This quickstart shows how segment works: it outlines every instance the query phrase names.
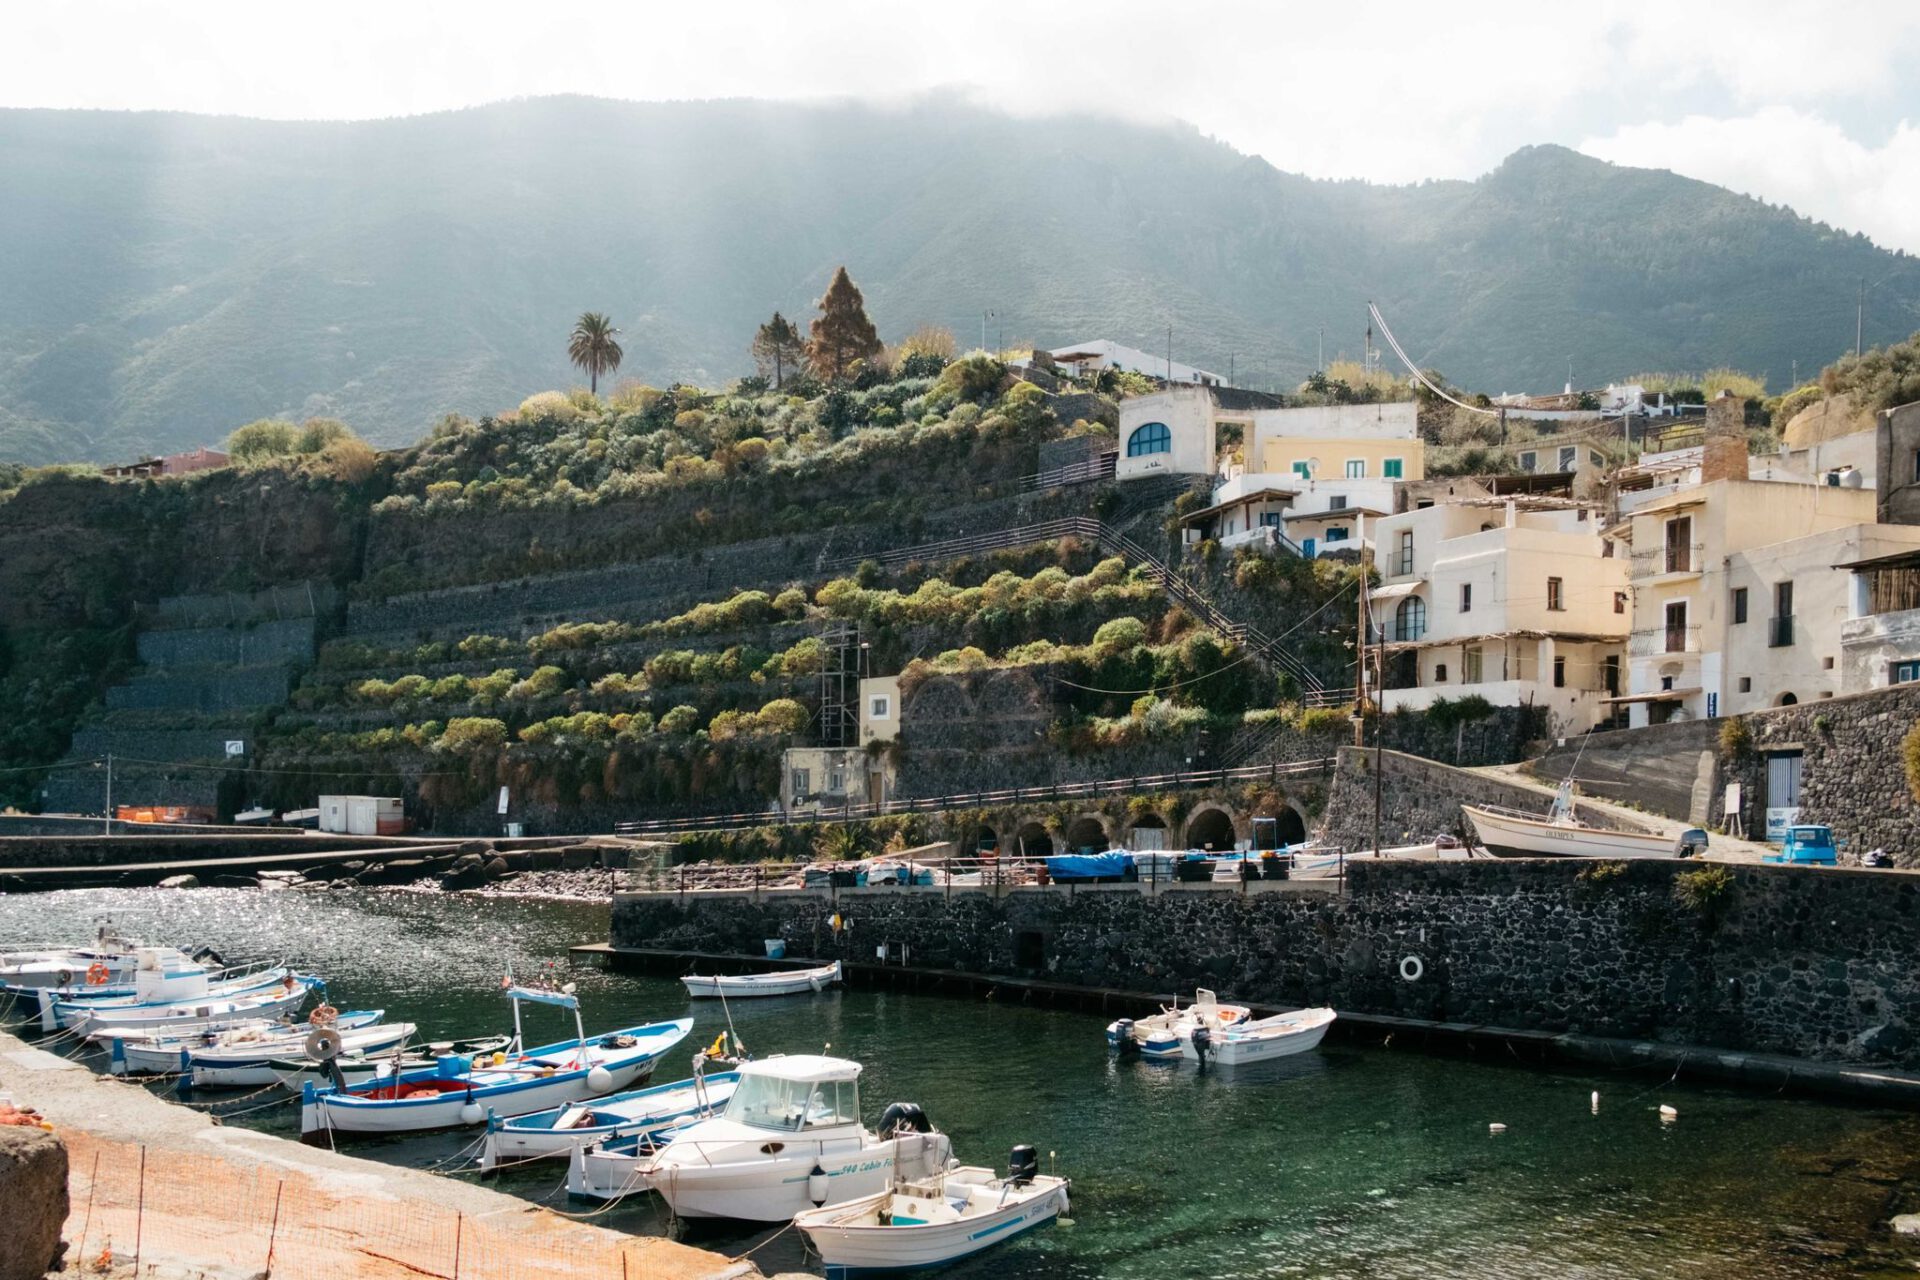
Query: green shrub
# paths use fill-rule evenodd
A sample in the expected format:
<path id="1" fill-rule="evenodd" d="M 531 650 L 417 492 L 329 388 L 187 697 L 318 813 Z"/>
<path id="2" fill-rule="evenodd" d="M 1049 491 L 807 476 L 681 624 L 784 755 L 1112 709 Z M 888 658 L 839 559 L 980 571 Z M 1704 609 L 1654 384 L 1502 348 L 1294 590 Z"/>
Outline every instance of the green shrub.
<path id="1" fill-rule="evenodd" d="M 1752 753 L 1753 739 L 1751 730 L 1744 718 L 1736 716 L 1726 720 L 1719 733 L 1719 744 L 1722 755 L 1733 761 L 1744 760 Z"/>
<path id="2" fill-rule="evenodd" d="M 450 720 L 436 745 L 440 750 L 458 754 L 474 754 L 497 749 L 506 743 L 508 735 L 507 726 L 497 718 L 461 717 Z"/>
<path id="3" fill-rule="evenodd" d="M 657 731 L 662 734 L 679 735 L 691 733 L 700 725 L 700 713 L 697 707 L 682 704 L 674 707 L 660 717 L 657 726 Z"/>
<path id="4" fill-rule="evenodd" d="M 1902 748 L 1905 772 L 1911 795 L 1916 801 L 1920 801 L 1920 723 L 1916 723 L 1903 739 Z"/>
<path id="5" fill-rule="evenodd" d="M 1707 866 L 1680 873 L 1674 877 L 1673 895 L 1681 904 L 1707 918 L 1716 918 L 1724 908 L 1734 889 L 1734 879 L 1731 871 L 1722 866 Z"/>

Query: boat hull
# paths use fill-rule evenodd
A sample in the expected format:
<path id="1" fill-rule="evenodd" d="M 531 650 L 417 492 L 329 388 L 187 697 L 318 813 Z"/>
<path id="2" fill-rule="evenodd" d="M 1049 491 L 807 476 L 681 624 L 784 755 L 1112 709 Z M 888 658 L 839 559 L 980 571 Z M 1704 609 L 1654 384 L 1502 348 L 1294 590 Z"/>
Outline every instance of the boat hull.
<path id="1" fill-rule="evenodd" d="M 1653 858 L 1673 859 L 1678 855 L 1678 838 L 1648 833 L 1609 831 L 1596 828 L 1563 825 L 1494 812 L 1471 805 L 1460 806 L 1472 823 L 1481 844 L 1495 856 L 1520 858 L 1569 857 L 1620 859 Z"/>
<path id="2" fill-rule="evenodd" d="M 1218 1066 L 1239 1066 L 1287 1057 L 1317 1049 L 1335 1020 L 1334 1012 L 1328 1008 L 1258 1020 L 1215 1037 L 1206 1060 Z M 1199 1053 L 1189 1037 L 1182 1042 L 1181 1055 L 1188 1060 L 1199 1060 Z"/>
<path id="3" fill-rule="evenodd" d="M 818 1166 L 829 1180 L 825 1205 L 838 1205 L 890 1189 L 899 1162 L 932 1159 L 932 1168 L 944 1166 L 950 1146 L 943 1134 L 916 1134 L 905 1138 L 865 1141 L 859 1138 L 789 1143 L 780 1154 L 753 1159 L 709 1164 L 655 1159 L 646 1181 L 678 1216 L 757 1222 L 785 1222 L 816 1205 L 809 1197 L 809 1174 Z"/>
<path id="4" fill-rule="evenodd" d="M 945 1221 L 892 1225 L 832 1223 L 828 1211 L 802 1212 L 794 1223 L 806 1234 L 825 1265 L 827 1280 L 869 1273 L 935 1267 L 969 1257 L 1052 1221 L 1068 1208 L 1068 1192 L 1064 1179 L 1046 1179 L 1043 1188 L 992 1211 Z M 890 1191 L 867 1199 L 877 1202 L 890 1198 Z"/>
<path id="5" fill-rule="evenodd" d="M 690 997 L 735 999 L 782 996 L 819 992 L 841 980 L 841 965 L 836 962 L 820 968 L 752 975 L 722 976 L 686 975 L 682 980 Z"/>
<path id="6" fill-rule="evenodd" d="M 704 1090 L 696 1089 L 691 1079 L 642 1091 L 625 1098 L 608 1098 L 586 1105 L 591 1120 L 614 1117 L 603 1122 L 556 1128 L 568 1108 L 507 1119 L 492 1116 L 480 1159 L 482 1172 L 503 1164 L 546 1158 L 571 1158 L 572 1152 L 616 1139 L 634 1137 L 645 1140 L 693 1119 L 706 1117 L 724 1108 L 739 1078 L 737 1073 L 727 1072 L 705 1078 Z"/>

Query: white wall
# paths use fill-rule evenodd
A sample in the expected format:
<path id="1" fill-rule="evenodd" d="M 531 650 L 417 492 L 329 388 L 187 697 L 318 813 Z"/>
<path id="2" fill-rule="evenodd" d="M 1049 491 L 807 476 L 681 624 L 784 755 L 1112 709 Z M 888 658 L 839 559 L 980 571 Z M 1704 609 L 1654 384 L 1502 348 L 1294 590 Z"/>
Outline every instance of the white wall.
<path id="1" fill-rule="evenodd" d="M 1120 404 L 1116 480 L 1163 474 L 1213 474 L 1217 468 L 1212 394 L 1204 387 L 1175 387 L 1148 395 L 1125 399 Z M 1128 444 L 1136 430 L 1152 421 L 1167 424 L 1172 436 L 1172 452 L 1129 457 Z"/>
<path id="2" fill-rule="evenodd" d="M 1411 401 L 1365 405 L 1327 405 L 1258 410 L 1253 415 L 1253 428 L 1249 458 L 1250 462 L 1262 456 L 1261 448 L 1265 440 L 1286 438 L 1418 440 L 1417 406 Z"/>

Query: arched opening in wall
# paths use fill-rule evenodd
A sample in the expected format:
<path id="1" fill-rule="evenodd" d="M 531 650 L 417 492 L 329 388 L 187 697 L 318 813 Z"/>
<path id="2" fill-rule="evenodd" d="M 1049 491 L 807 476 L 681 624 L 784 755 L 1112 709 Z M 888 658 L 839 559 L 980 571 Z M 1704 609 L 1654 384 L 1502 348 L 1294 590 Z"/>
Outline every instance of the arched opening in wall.
<path id="1" fill-rule="evenodd" d="M 1028 822 L 1019 827 L 1016 836 L 1017 854 L 1023 857 L 1034 858 L 1049 856 L 1054 853 L 1054 840 L 1043 824 L 1036 822 Z"/>
<path id="2" fill-rule="evenodd" d="M 1066 849 L 1070 852 L 1105 852 L 1109 847 L 1109 840 L 1105 829 L 1099 819 L 1090 816 L 1077 819 L 1066 830 Z"/>
<path id="3" fill-rule="evenodd" d="M 1778 698 L 1774 705 L 1780 707 L 1796 705 L 1798 700 L 1795 694 L 1791 692 L 1783 692 Z"/>
<path id="4" fill-rule="evenodd" d="M 1185 847 L 1191 849 L 1225 851 L 1235 847 L 1236 838 L 1231 817 L 1224 811 L 1217 808 L 1205 808 L 1193 815 L 1186 826 Z"/>
<path id="5" fill-rule="evenodd" d="M 1298 845 L 1307 839 L 1305 820 L 1299 811 L 1284 802 L 1261 810 L 1253 819 L 1253 847 L 1260 850 Z"/>
<path id="6" fill-rule="evenodd" d="M 1157 814 L 1149 812 L 1141 815 L 1132 821 L 1127 830 L 1126 848 L 1139 851 L 1162 850 L 1169 848 L 1170 834 L 1166 822 Z"/>
<path id="7" fill-rule="evenodd" d="M 998 851 L 999 838 L 994 828 L 985 824 L 980 824 L 974 830 L 969 848 L 962 850 L 962 856 L 984 856 L 993 854 Z"/>

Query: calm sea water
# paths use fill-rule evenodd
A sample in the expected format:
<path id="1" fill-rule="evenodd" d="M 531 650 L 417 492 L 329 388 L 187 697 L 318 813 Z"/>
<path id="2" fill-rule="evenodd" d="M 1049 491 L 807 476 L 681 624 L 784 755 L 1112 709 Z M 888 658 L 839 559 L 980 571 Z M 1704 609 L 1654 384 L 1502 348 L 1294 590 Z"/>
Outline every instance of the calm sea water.
<path id="1" fill-rule="evenodd" d="M 1773 1277 L 1869 1274 L 1877 1262 L 1861 1249 L 1888 1189 L 1826 1172 L 1920 1147 L 1920 1122 L 1908 1115 L 1664 1084 L 1640 1075 L 1549 1071 L 1331 1044 L 1319 1052 L 1256 1070 L 1209 1072 L 1109 1060 L 1097 1015 L 946 997 L 846 990 L 830 995 L 733 1004 L 734 1028 L 754 1053 L 828 1051 L 864 1062 L 863 1101 L 870 1122 L 889 1100 L 919 1101 L 967 1162 L 1004 1166 L 1008 1147 L 1028 1141 L 1074 1181 L 1072 1220 L 945 1273 L 954 1277 L 1081 1278 L 1250 1277 Z M 102 914 L 150 940 L 210 942 L 230 954 L 283 954 L 327 977 L 339 1008 L 381 1007 L 441 1038 L 497 1031 L 509 1020 L 496 988 L 506 962 L 523 976 L 564 960 L 567 945 L 605 938 L 604 906 L 415 893 L 98 890 L 0 898 L 0 943 L 84 937 Z M 672 980 L 580 971 L 588 1030 L 687 1014 L 691 1004 Z M 453 1159 L 472 1134 L 355 1143 L 353 1151 L 369 1158 L 426 1167 Z M 531 1199 L 564 1206 L 559 1163 L 504 1174 L 495 1185 Z M 648 1234 L 671 1229 L 654 1200 L 639 1197 L 600 1219 L 606 1225 Z M 707 1225 L 687 1233 L 689 1242 L 736 1254 L 768 1239 L 769 1232 Z M 764 1271 L 808 1269 L 802 1242 L 789 1231 L 753 1256 Z M 528 1011 L 528 1035 L 556 1039 L 571 1031 L 550 1011 Z M 296 1132 L 292 1106 L 236 1120 L 278 1132 Z M 726 1025 L 716 1002 L 697 1004 L 695 1040 Z M 693 1041 L 667 1059 L 656 1080 L 679 1079 Z M 1678 1123 L 1661 1124 L 1659 1104 L 1678 1107 Z"/>

